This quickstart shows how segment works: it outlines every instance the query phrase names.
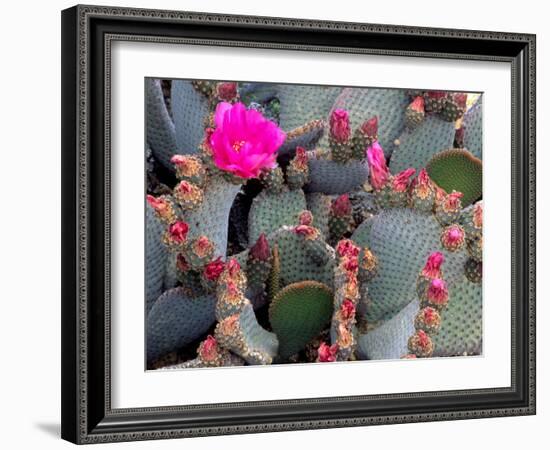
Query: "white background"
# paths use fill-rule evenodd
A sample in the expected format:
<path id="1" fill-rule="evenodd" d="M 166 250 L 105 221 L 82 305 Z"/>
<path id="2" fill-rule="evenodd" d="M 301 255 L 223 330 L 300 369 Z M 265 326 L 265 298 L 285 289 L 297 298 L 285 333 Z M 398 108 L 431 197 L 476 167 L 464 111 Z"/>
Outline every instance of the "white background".
<path id="1" fill-rule="evenodd" d="M 12 2 L 3 8 L 2 39 L 2 92 L 1 98 L 2 174 L 0 180 L 4 204 L 0 236 L 2 263 L 2 315 L 0 327 L 2 371 L 0 377 L 0 408 L 2 428 L 0 442 L 4 448 L 68 448 L 69 444 L 59 441 L 60 251 L 60 68 L 60 9 L 71 6 L 71 2 L 55 0 L 48 2 Z M 550 268 L 545 255 L 549 242 L 543 230 L 548 227 L 548 212 L 543 203 L 549 193 L 544 171 L 550 161 L 543 144 L 550 141 L 548 132 L 550 92 L 543 80 L 550 78 L 547 57 L 550 34 L 541 2 L 532 1 L 495 3 L 464 0 L 458 3 L 395 1 L 361 3 L 351 0 L 334 2 L 308 1 L 287 1 L 265 2 L 232 0 L 190 1 L 110 1 L 106 4 L 278 16 L 361 21 L 442 27 L 456 27 L 538 33 L 538 141 L 539 205 L 538 268 L 541 281 Z M 425 448 L 428 442 L 436 442 L 448 449 L 480 448 L 486 446 L 503 449 L 523 447 L 542 448 L 536 444 L 546 437 L 544 426 L 550 419 L 550 396 L 547 384 L 549 328 L 544 326 L 550 310 L 546 303 L 548 290 L 542 281 L 538 305 L 539 324 L 538 341 L 538 416 L 527 417 L 346 429 L 207 438 L 182 441 L 146 442 L 117 445 L 121 448 L 240 448 L 276 448 L 305 445 L 318 448 L 332 448 L 343 445 Z"/>
<path id="2" fill-rule="evenodd" d="M 510 121 L 510 65 L 505 63 L 442 60 L 361 55 L 323 54 L 257 49 L 240 49 L 116 42 L 112 49 L 112 207 L 112 331 L 113 371 L 112 404 L 114 408 L 124 408 L 188 404 L 320 397 L 510 386 L 510 254 L 510 196 L 503 196 L 501 192 L 510 192 L 510 130 L 500 125 Z M 144 148 L 143 133 L 134 133 L 143 123 L 145 101 L 135 92 L 142 92 L 144 77 L 149 75 L 197 78 L 242 79 L 330 84 L 414 87 L 427 86 L 436 89 L 483 91 L 483 104 L 484 122 L 483 138 L 484 158 L 484 265 L 486 269 L 483 284 L 483 305 L 484 321 L 482 357 L 428 359 L 406 363 L 402 361 L 378 361 L 323 365 L 314 364 L 176 371 L 143 371 L 144 347 L 135 343 L 144 343 L 144 257 L 144 228 L 133 226 L 142 222 L 144 203 L 142 193 L 144 176 L 142 160 L 136 157 L 136 149 Z M 293 71 L 280 71 L 280 67 L 291 67 Z M 337 379 L 347 382 L 334 384 Z"/>

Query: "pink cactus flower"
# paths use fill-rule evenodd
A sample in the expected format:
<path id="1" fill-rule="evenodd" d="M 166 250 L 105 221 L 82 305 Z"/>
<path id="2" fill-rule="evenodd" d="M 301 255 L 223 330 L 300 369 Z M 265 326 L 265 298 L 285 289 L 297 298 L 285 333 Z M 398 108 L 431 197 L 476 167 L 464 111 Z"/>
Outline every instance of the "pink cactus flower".
<path id="1" fill-rule="evenodd" d="M 238 93 L 238 88 L 236 82 L 222 82 L 217 84 L 216 92 L 219 99 L 224 101 L 229 102 L 233 100 L 237 97 Z"/>
<path id="2" fill-rule="evenodd" d="M 212 335 L 208 335 L 207 337 L 200 347 L 199 353 L 201 358 L 205 361 L 214 361 L 218 356 L 218 348 L 216 339 Z"/>
<path id="3" fill-rule="evenodd" d="M 250 250 L 250 254 L 253 259 L 260 261 L 265 261 L 269 260 L 271 256 L 271 252 L 269 246 L 265 233 L 261 233 L 258 239 L 255 243 Z"/>
<path id="4" fill-rule="evenodd" d="M 367 148 L 367 159 L 369 164 L 371 185 L 376 189 L 380 189 L 384 187 L 389 177 L 389 171 L 386 164 L 383 149 L 377 141 Z"/>
<path id="5" fill-rule="evenodd" d="M 440 276 L 441 272 L 441 267 L 444 261 L 444 255 L 440 252 L 432 252 L 429 256 L 425 265 L 422 271 L 422 275 L 423 275 L 429 278 L 436 278 Z"/>
<path id="6" fill-rule="evenodd" d="M 350 138 L 351 134 L 349 115 L 348 111 L 341 109 L 335 109 L 332 113 L 330 117 L 330 137 L 335 141 L 339 143 L 343 143 L 347 142 Z"/>
<path id="7" fill-rule="evenodd" d="M 393 178 L 392 183 L 392 187 L 394 191 L 399 192 L 405 192 L 409 185 L 410 178 L 415 174 L 416 170 L 413 168 L 408 168 L 399 173 Z"/>
<path id="8" fill-rule="evenodd" d="M 355 306 L 352 300 L 348 299 L 345 299 L 342 303 L 340 308 L 341 316 L 344 320 L 348 320 L 355 316 Z"/>
<path id="9" fill-rule="evenodd" d="M 338 351 L 338 345 L 334 343 L 331 347 L 322 341 L 318 349 L 318 362 L 336 362 L 336 355 Z"/>
<path id="10" fill-rule="evenodd" d="M 371 137 L 377 136 L 378 130 L 378 118 L 379 117 L 375 116 L 362 123 L 360 128 L 361 132 L 365 135 Z"/>
<path id="11" fill-rule="evenodd" d="M 214 163 L 219 169 L 230 172 L 243 179 L 257 178 L 263 169 L 270 169 L 276 166 L 276 152 L 285 140 L 285 133 L 274 123 L 264 118 L 258 111 L 246 109 L 245 105 L 239 102 L 233 105 L 226 102 L 222 102 L 217 105 L 215 116 L 216 127 L 209 140 Z"/>
<path id="12" fill-rule="evenodd" d="M 186 241 L 189 228 L 188 224 L 182 221 L 178 221 L 169 226 L 169 232 L 170 238 L 173 242 L 178 243 L 182 243 Z"/>
<path id="13" fill-rule="evenodd" d="M 431 282 L 428 288 L 427 293 L 427 297 L 430 302 L 436 305 L 445 305 L 448 301 L 449 295 L 446 283 L 445 281 L 439 278 L 434 278 Z"/>
<path id="14" fill-rule="evenodd" d="M 210 281 L 217 281 L 219 277 L 223 271 L 225 267 L 225 263 L 221 259 L 221 257 L 219 257 L 205 265 L 203 272 L 205 278 Z"/>
<path id="15" fill-rule="evenodd" d="M 342 239 L 337 243 L 336 247 L 336 251 L 340 257 L 348 256 L 353 257 L 357 257 L 361 249 L 353 243 L 350 239 Z"/>
<path id="16" fill-rule="evenodd" d="M 419 112 L 424 112 L 424 98 L 420 96 L 417 96 L 409 106 L 412 110 Z"/>
<path id="17" fill-rule="evenodd" d="M 331 209 L 332 215 L 336 217 L 342 217 L 349 216 L 352 211 L 352 206 L 348 194 L 342 194 L 332 202 Z"/>

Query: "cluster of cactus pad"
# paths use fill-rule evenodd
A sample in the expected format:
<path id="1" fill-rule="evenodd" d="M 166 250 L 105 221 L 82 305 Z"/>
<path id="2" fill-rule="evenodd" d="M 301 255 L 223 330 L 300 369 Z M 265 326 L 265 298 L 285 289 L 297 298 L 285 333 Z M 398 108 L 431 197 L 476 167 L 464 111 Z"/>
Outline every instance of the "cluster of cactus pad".
<path id="1" fill-rule="evenodd" d="M 147 142 L 152 168 L 148 175 L 146 227 L 146 343 L 148 368 L 163 369 L 430 357 L 480 354 L 482 350 L 482 230 L 481 97 L 456 92 L 350 88 L 249 83 L 147 79 Z M 263 167 L 258 176 L 246 177 L 220 163 L 212 142 L 219 103 L 254 110 L 281 128 L 285 137 L 276 154 L 275 164 Z M 246 143 L 231 143 L 237 153 Z"/>

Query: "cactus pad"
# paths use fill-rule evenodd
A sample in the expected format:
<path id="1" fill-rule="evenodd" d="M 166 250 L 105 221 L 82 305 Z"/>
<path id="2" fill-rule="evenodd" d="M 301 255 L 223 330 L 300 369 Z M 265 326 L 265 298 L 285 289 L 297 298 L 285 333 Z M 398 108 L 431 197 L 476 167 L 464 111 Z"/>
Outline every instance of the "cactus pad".
<path id="1" fill-rule="evenodd" d="M 274 331 L 277 335 L 280 343 L 279 356 L 285 359 L 297 353 L 304 348 L 308 342 L 320 333 L 329 322 L 332 314 L 333 295 L 331 289 L 324 284 L 312 281 L 305 281 L 289 285 L 278 293 L 270 305 L 269 312 L 269 320 Z"/>
<path id="2" fill-rule="evenodd" d="M 449 193 L 455 190 L 464 194 L 461 200 L 463 206 L 467 206 L 481 197 L 482 191 L 482 162 L 465 149 L 451 149 L 436 154 L 430 161 L 427 166 L 427 170 L 430 177 L 437 185 Z"/>

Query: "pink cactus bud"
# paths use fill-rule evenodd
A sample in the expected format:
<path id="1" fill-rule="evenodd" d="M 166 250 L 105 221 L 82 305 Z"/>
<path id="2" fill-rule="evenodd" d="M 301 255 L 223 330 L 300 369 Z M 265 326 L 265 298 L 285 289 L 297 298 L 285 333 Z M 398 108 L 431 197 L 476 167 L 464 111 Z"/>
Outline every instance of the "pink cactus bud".
<path id="1" fill-rule="evenodd" d="M 474 205 L 473 218 L 473 223 L 476 228 L 480 229 L 482 228 L 483 220 L 483 203 L 480 201 Z"/>
<path id="2" fill-rule="evenodd" d="M 186 272 L 192 268 L 185 258 L 182 253 L 178 253 L 177 256 L 176 261 L 176 265 L 178 269 L 182 272 Z"/>
<path id="3" fill-rule="evenodd" d="M 241 294 L 242 294 L 240 290 L 235 282 L 229 279 L 226 283 L 225 287 L 228 299 L 235 301 L 241 298 Z"/>
<path id="4" fill-rule="evenodd" d="M 408 189 L 410 178 L 415 174 L 416 170 L 413 168 L 409 168 L 399 173 L 393 178 L 392 183 L 392 187 L 394 191 L 399 192 L 404 192 Z"/>
<path id="5" fill-rule="evenodd" d="M 358 290 L 357 274 L 356 270 L 352 270 L 347 272 L 347 281 L 344 289 L 344 293 L 347 298 L 353 299 L 357 299 L 359 291 Z"/>
<path id="6" fill-rule="evenodd" d="M 308 165 L 308 157 L 305 148 L 298 146 L 296 148 L 295 158 L 294 156 L 293 163 L 294 167 L 300 170 L 304 170 L 307 169 Z"/>
<path id="7" fill-rule="evenodd" d="M 157 198 L 151 195 L 147 195 L 146 199 L 148 203 L 155 211 L 160 217 L 165 217 L 170 211 L 170 203 L 165 198 L 159 197 Z"/>
<path id="8" fill-rule="evenodd" d="M 335 217 L 345 217 L 350 215 L 352 211 L 352 206 L 348 194 L 342 194 L 332 202 L 331 209 L 332 215 Z"/>
<path id="9" fill-rule="evenodd" d="M 422 112 L 423 114 L 424 110 L 424 98 L 420 96 L 417 96 L 409 106 L 413 111 Z"/>
<path id="10" fill-rule="evenodd" d="M 422 271 L 422 275 L 423 275 L 429 278 L 436 278 L 440 276 L 441 272 L 441 267 L 444 262 L 444 255 L 440 252 L 432 252 L 429 256 L 425 265 Z"/>
<path id="11" fill-rule="evenodd" d="M 386 164 L 383 149 L 377 141 L 367 148 L 367 159 L 369 164 L 371 185 L 376 189 L 380 189 L 384 187 L 389 177 L 389 171 Z"/>
<path id="12" fill-rule="evenodd" d="M 354 244 L 354 242 L 349 239 L 343 239 L 338 242 L 336 246 L 336 250 L 337 254 L 341 257 L 357 257 L 360 251 L 360 247 Z"/>
<path id="13" fill-rule="evenodd" d="M 417 340 L 417 345 L 423 350 L 427 349 L 431 342 L 431 340 L 427 334 L 424 330 L 419 330 L 416 332 Z"/>
<path id="14" fill-rule="evenodd" d="M 444 305 L 448 302 L 449 296 L 447 286 L 445 281 L 439 278 L 434 278 L 431 282 L 428 288 L 426 296 L 431 303 L 437 305 Z"/>
<path id="15" fill-rule="evenodd" d="M 238 86 L 236 82 L 222 82 L 217 84 L 217 95 L 219 99 L 225 101 L 229 102 L 233 100 L 237 97 L 238 93 Z"/>
<path id="16" fill-rule="evenodd" d="M 188 224 L 182 221 L 178 221 L 169 226 L 169 231 L 170 239 L 174 242 L 178 243 L 182 243 L 186 241 L 189 228 Z"/>
<path id="17" fill-rule="evenodd" d="M 360 128 L 361 132 L 365 135 L 369 137 L 373 137 L 377 136 L 378 130 L 378 118 L 379 117 L 375 116 L 362 123 Z"/>
<path id="18" fill-rule="evenodd" d="M 225 267 L 225 263 L 221 259 L 221 257 L 219 257 L 205 265 L 203 272 L 205 278 L 210 281 L 217 281 L 219 277 L 223 271 Z"/>
<path id="19" fill-rule="evenodd" d="M 461 208 L 461 203 L 460 199 L 464 196 L 462 192 L 453 191 L 452 193 L 446 195 L 443 200 L 443 206 L 445 211 L 453 211 L 457 210 Z"/>
<path id="20" fill-rule="evenodd" d="M 342 303 L 340 309 L 340 311 L 342 319 L 347 321 L 355 316 L 355 311 L 356 309 L 354 304 L 352 300 L 348 299 L 345 299 Z"/>
<path id="21" fill-rule="evenodd" d="M 227 263 L 226 266 L 229 277 L 233 279 L 239 276 L 241 272 L 241 267 L 239 263 L 235 258 L 231 258 Z"/>
<path id="22" fill-rule="evenodd" d="M 306 225 L 299 225 L 294 228 L 294 232 L 299 235 L 303 236 L 307 239 L 309 240 L 316 239 L 319 234 L 319 231 L 314 227 Z"/>
<path id="23" fill-rule="evenodd" d="M 338 345 L 334 343 L 331 347 L 322 341 L 318 349 L 318 362 L 332 362 L 336 361 L 336 355 L 338 351 Z"/>
<path id="24" fill-rule="evenodd" d="M 299 225 L 302 225 L 311 226 L 313 222 L 313 215 L 309 210 L 305 210 L 300 213 L 299 218 Z"/>
<path id="25" fill-rule="evenodd" d="M 427 307 L 423 309 L 423 319 L 425 323 L 425 324 L 429 326 L 434 324 L 437 320 L 438 313 L 437 312 L 434 308 L 430 307 Z"/>
<path id="26" fill-rule="evenodd" d="M 207 337 L 200 347 L 199 352 L 200 357 L 205 361 L 214 361 L 218 356 L 218 347 L 216 339 L 213 336 L 209 335 Z"/>
<path id="27" fill-rule="evenodd" d="M 203 170 L 200 160 L 196 157 L 185 155 L 174 155 L 171 159 L 171 161 L 177 169 L 179 176 L 193 177 L 199 174 Z"/>
<path id="28" fill-rule="evenodd" d="M 256 260 L 263 261 L 267 261 L 271 258 L 271 253 L 268 241 L 266 237 L 265 233 L 261 233 L 257 241 L 250 250 L 250 256 Z"/>
<path id="29" fill-rule="evenodd" d="M 350 138 L 351 133 L 349 117 L 349 113 L 345 110 L 341 109 L 335 109 L 332 113 L 330 117 L 330 135 L 333 140 L 339 143 L 343 143 L 347 142 Z"/>
<path id="30" fill-rule="evenodd" d="M 444 229 L 441 235 L 441 241 L 444 247 L 448 250 L 453 251 L 459 248 L 464 244 L 465 240 L 465 233 L 462 227 L 456 224 L 454 224 L 449 226 Z"/>
<path id="31" fill-rule="evenodd" d="M 358 257 L 356 256 L 345 256 L 344 259 L 342 266 L 346 272 L 355 272 L 358 270 L 359 266 Z"/>
<path id="32" fill-rule="evenodd" d="M 213 251 L 214 246 L 210 240 L 206 236 L 202 235 L 193 243 L 193 250 L 196 255 L 201 258 L 206 257 L 209 253 Z"/>

